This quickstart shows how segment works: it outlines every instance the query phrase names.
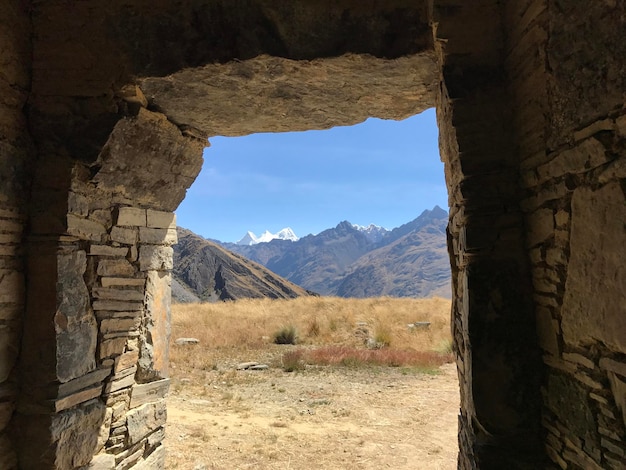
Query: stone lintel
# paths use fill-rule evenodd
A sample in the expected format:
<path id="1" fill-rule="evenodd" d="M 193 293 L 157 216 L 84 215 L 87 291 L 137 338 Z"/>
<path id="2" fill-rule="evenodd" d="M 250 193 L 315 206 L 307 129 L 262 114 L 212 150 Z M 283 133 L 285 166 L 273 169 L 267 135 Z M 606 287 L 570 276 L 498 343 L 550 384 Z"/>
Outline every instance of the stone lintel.
<path id="1" fill-rule="evenodd" d="M 170 379 L 167 378 L 144 384 L 136 384 L 132 387 L 130 408 L 136 408 L 147 403 L 155 402 L 165 397 L 169 390 L 170 383 Z"/>
<path id="2" fill-rule="evenodd" d="M 120 207 L 119 209 L 117 221 L 116 225 L 121 226 L 141 226 L 145 227 L 147 222 L 146 217 L 146 210 L 138 208 L 130 207 Z"/>

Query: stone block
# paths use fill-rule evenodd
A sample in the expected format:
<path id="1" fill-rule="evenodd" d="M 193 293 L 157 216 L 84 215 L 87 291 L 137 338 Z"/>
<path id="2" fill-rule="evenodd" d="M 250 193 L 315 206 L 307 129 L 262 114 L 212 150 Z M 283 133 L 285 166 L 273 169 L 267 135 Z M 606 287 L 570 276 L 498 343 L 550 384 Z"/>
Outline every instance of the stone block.
<path id="1" fill-rule="evenodd" d="M 77 378 L 95 369 L 95 355 L 97 339 L 97 326 L 95 317 L 90 308 L 90 296 L 83 277 L 86 269 L 86 254 L 84 250 L 58 253 L 57 258 L 57 309 L 54 319 L 54 323 L 56 334 L 56 370 L 59 381 L 64 382 Z"/>
<path id="2" fill-rule="evenodd" d="M 145 404 L 158 401 L 164 398 L 169 390 L 170 382 L 169 378 L 160 380 L 144 384 L 135 384 L 132 389 L 131 396 L 130 408 L 136 408 Z"/>
<path id="3" fill-rule="evenodd" d="M 111 393 L 129 387 L 131 387 L 135 382 L 133 373 L 117 380 L 113 380 L 106 384 L 104 388 L 104 393 Z"/>
<path id="4" fill-rule="evenodd" d="M 4 244 L 19 243 L 21 242 L 21 235 L 18 233 L 0 233 L 0 244 Z"/>
<path id="5" fill-rule="evenodd" d="M 527 239 L 527 244 L 531 247 L 541 243 L 548 239 L 554 233 L 554 215 L 552 209 L 539 209 L 529 214 L 528 214 L 526 219 L 528 228 Z"/>
<path id="6" fill-rule="evenodd" d="M 109 357 L 116 356 L 122 354 L 124 350 L 126 343 L 126 338 L 117 338 L 101 341 L 99 345 L 99 358 L 102 359 Z"/>
<path id="7" fill-rule="evenodd" d="M 137 468 L 133 466 L 142 458 L 144 451 L 143 445 L 137 449 L 133 449 L 133 452 L 122 453 L 116 457 L 117 467 L 115 468 L 122 469 Z M 123 455 L 123 458 L 119 458 Z"/>
<path id="8" fill-rule="evenodd" d="M 56 413 L 68 409 L 77 405 L 88 401 L 94 398 L 99 397 L 102 393 L 102 385 L 97 385 L 97 386 L 82 390 L 65 397 L 53 401 L 53 408 Z"/>
<path id="9" fill-rule="evenodd" d="M 0 269 L 0 303 L 23 303 L 24 289 L 24 276 L 20 271 Z"/>
<path id="10" fill-rule="evenodd" d="M 615 373 L 610 372 L 608 375 L 609 380 L 613 397 L 618 409 L 620 410 L 622 415 L 623 423 L 626 427 L 626 381 Z"/>
<path id="11" fill-rule="evenodd" d="M 98 400 L 93 400 L 79 407 L 52 415 L 52 421 L 50 427 L 51 439 L 56 445 L 54 456 L 54 466 L 49 468 L 67 469 L 80 467 L 90 463 L 97 445 L 99 430 L 106 416 L 106 407 Z M 36 466 L 29 467 L 28 463 L 24 468 L 38 468 L 40 464 Z"/>
<path id="12" fill-rule="evenodd" d="M 114 368 L 114 373 L 118 374 L 117 373 L 121 371 L 129 368 L 136 365 L 139 357 L 139 351 L 129 351 L 119 356 L 115 359 Z"/>
<path id="13" fill-rule="evenodd" d="M 0 325 L 0 382 L 4 382 L 8 377 L 14 367 L 19 351 L 20 342 L 19 339 L 19 332 L 7 325 Z"/>
<path id="14" fill-rule="evenodd" d="M 586 139 L 599 132 L 604 131 L 612 131 L 614 127 L 612 120 L 608 119 L 596 121 L 590 125 L 574 133 L 574 140 L 578 141 Z"/>
<path id="15" fill-rule="evenodd" d="M 13 402 L 7 402 L 0 402 L 0 435 L 6 428 L 8 424 L 11 419 L 15 407 Z"/>
<path id="16" fill-rule="evenodd" d="M 102 320 L 100 326 L 100 334 L 106 334 L 112 332 L 126 332 L 132 330 L 136 330 L 138 327 L 140 322 L 140 318 L 111 318 Z"/>
<path id="17" fill-rule="evenodd" d="M 89 204 L 88 199 L 84 196 L 80 194 L 70 191 L 68 194 L 68 212 L 77 215 L 86 217 L 89 212 Z"/>
<path id="18" fill-rule="evenodd" d="M 166 246 L 144 245 L 140 247 L 139 254 L 140 271 L 147 271 L 152 270 L 161 271 L 165 271 L 173 269 L 173 248 Z"/>
<path id="19" fill-rule="evenodd" d="M 105 378 L 111 374 L 111 367 L 104 367 L 99 369 L 67 382 L 59 384 L 56 393 L 57 397 L 65 397 L 83 389 L 88 388 L 96 384 L 101 384 Z"/>
<path id="20" fill-rule="evenodd" d="M 164 468 L 165 466 L 165 449 L 163 445 L 160 445 L 147 457 L 143 460 L 137 463 L 133 470 L 150 470 Z"/>
<path id="21" fill-rule="evenodd" d="M 566 361 L 581 365 L 589 369 L 594 369 L 595 365 L 593 361 L 580 354 L 574 353 L 563 353 L 562 357 Z"/>
<path id="22" fill-rule="evenodd" d="M 120 207 L 118 212 L 118 216 L 116 226 L 144 226 L 145 228 L 147 222 L 146 217 L 146 210 L 137 208 L 129 207 Z"/>
<path id="23" fill-rule="evenodd" d="M 137 240 L 137 229 L 133 228 L 126 228 L 115 226 L 112 227 L 110 235 L 111 241 L 116 242 L 123 244 L 130 245 L 134 245 Z"/>
<path id="24" fill-rule="evenodd" d="M 129 278 L 107 277 L 102 277 L 101 280 L 102 287 L 127 287 L 143 287 L 145 284 L 145 279 L 141 278 Z"/>
<path id="25" fill-rule="evenodd" d="M 570 246 L 570 256 L 563 300 L 562 317 L 562 325 L 563 337 L 566 343 L 575 347 L 590 342 L 601 341 L 615 351 L 626 351 L 626 322 L 623 314 L 626 303 L 626 290 L 623 283 L 626 278 L 626 265 L 623 261 L 623 251 L 626 244 L 626 231 L 623 224 L 626 219 L 626 203 L 624 193 L 620 184 L 617 182 L 606 185 L 595 191 L 589 188 L 582 187 L 575 190 L 571 202 L 572 212 Z"/>
<path id="26" fill-rule="evenodd" d="M 589 405 L 586 388 L 582 386 L 579 382 L 572 378 L 561 374 L 549 373 L 547 380 L 547 388 L 548 392 L 546 404 L 551 411 L 558 417 L 560 422 L 564 424 L 568 431 L 569 435 L 582 437 L 595 435 L 596 431 L 596 424 L 593 411 Z"/>
<path id="27" fill-rule="evenodd" d="M 92 290 L 93 297 L 100 299 L 114 300 L 127 301 L 134 301 L 143 302 L 144 298 L 144 294 L 143 291 L 132 289 L 120 289 L 105 287 L 94 287 Z"/>
<path id="28" fill-rule="evenodd" d="M 626 137 L 626 115 L 622 115 L 616 119 L 616 127 L 617 131 L 622 137 Z"/>
<path id="29" fill-rule="evenodd" d="M 103 453 L 93 457 L 92 461 L 88 465 L 85 470 L 116 470 L 115 456 L 111 454 Z"/>
<path id="30" fill-rule="evenodd" d="M 537 168 L 537 171 L 540 181 L 544 182 L 554 178 L 561 177 L 567 174 L 575 174 L 584 173 L 605 163 L 607 159 L 604 146 L 597 140 L 592 138 L 584 141 L 574 148 L 560 152 L 553 160 Z"/>
<path id="31" fill-rule="evenodd" d="M 176 214 L 172 212 L 167 212 L 147 209 L 147 227 L 157 228 L 174 229 L 175 231 L 176 225 Z"/>
<path id="32" fill-rule="evenodd" d="M 89 255 L 102 256 L 112 257 L 125 258 L 128 253 L 128 248 L 124 247 L 115 247 L 104 245 L 91 245 L 89 251 Z"/>
<path id="33" fill-rule="evenodd" d="M 544 307 L 537 307 L 536 312 L 536 321 L 539 343 L 541 348 L 545 351 L 557 357 L 559 356 L 558 329 L 558 323 L 553 319 L 549 310 Z"/>
<path id="34" fill-rule="evenodd" d="M 606 357 L 600 359 L 599 364 L 602 369 L 610 371 L 620 375 L 623 377 L 626 377 L 626 363 L 620 362 Z"/>
<path id="35" fill-rule="evenodd" d="M 138 379 L 143 382 L 150 382 L 157 379 L 166 378 L 168 374 L 169 358 L 170 319 L 171 299 L 171 274 L 159 271 L 149 271 L 146 286 L 146 308 L 143 327 L 145 334 L 140 337 L 140 350 Z"/>
<path id="36" fill-rule="evenodd" d="M 118 259 L 101 259 L 98 261 L 97 274 L 104 277 L 132 277 L 135 273 L 135 269 L 126 259 L 120 258 Z"/>
<path id="37" fill-rule="evenodd" d="M 105 227 L 101 224 L 97 222 L 79 217 L 72 214 L 67 214 L 67 233 L 83 240 L 88 240 L 100 242 L 106 233 Z"/>
<path id="38" fill-rule="evenodd" d="M 165 245 L 172 245 L 177 243 L 177 234 L 176 229 L 155 228 L 141 227 L 139 230 L 139 242 L 144 244 Z"/>
<path id="39" fill-rule="evenodd" d="M 97 300 L 93 302 L 93 309 L 96 310 L 119 311 L 140 311 L 143 307 L 143 303 L 141 302 L 120 301 L 114 300 Z"/>
<path id="40" fill-rule="evenodd" d="M 20 234 L 22 233 L 24 227 L 22 222 L 18 220 L 12 220 L 0 219 L 0 231 L 3 232 L 13 233 Z"/>
<path id="41" fill-rule="evenodd" d="M 143 405 L 128 412 L 127 417 L 128 441 L 130 445 L 140 442 L 145 437 L 149 434 L 155 431 L 166 423 L 167 412 L 166 411 L 166 405 L 164 399 L 160 401 Z"/>

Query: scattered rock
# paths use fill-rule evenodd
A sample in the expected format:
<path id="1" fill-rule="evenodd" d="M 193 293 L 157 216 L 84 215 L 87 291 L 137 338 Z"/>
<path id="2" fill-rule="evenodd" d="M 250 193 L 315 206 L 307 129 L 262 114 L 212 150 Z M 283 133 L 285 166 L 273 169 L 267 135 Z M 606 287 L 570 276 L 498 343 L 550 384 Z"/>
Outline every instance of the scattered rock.
<path id="1" fill-rule="evenodd" d="M 199 339 L 189 337 L 191 338 L 179 338 L 175 340 L 175 344 L 178 345 L 193 345 L 198 344 L 200 343 Z"/>
<path id="2" fill-rule="evenodd" d="M 243 362 L 245 363 L 241 363 L 236 366 L 236 370 L 264 370 L 269 368 L 269 366 L 265 364 L 261 364 L 256 362 Z"/>

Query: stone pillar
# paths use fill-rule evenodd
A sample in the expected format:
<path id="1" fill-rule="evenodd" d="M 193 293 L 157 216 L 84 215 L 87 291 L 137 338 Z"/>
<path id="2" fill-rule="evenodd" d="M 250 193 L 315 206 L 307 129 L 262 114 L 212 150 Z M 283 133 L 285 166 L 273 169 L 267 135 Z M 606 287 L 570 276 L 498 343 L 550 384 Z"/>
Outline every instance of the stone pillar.
<path id="1" fill-rule="evenodd" d="M 512 119 L 512 98 L 509 92 L 504 63 L 505 38 L 501 20 L 501 2 L 493 1 L 474 2 L 469 6 L 437 0 L 434 5 L 435 34 L 442 68 L 442 80 L 437 112 L 440 132 L 440 145 L 450 197 L 449 248 L 451 257 L 453 289 L 452 325 L 461 392 L 461 408 L 459 418 L 459 469 L 535 469 L 543 467 L 544 461 L 540 425 L 540 387 L 541 363 L 533 313 L 531 279 L 524 247 L 523 214 L 519 206 L 523 193 L 519 183 L 519 162 Z"/>
<path id="2" fill-rule="evenodd" d="M 31 469 L 123 468 L 155 469 L 164 467 L 163 435 L 166 417 L 165 396 L 169 388 L 168 354 L 172 257 L 176 234 L 174 210 L 201 167 L 203 142 L 186 136 L 163 116 L 143 109 L 118 121 L 94 162 L 87 164 L 71 157 L 41 158 L 32 192 L 32 230 L 29 234 L 27 309 L 20 364 L 22 390 L 13 429 L 18 435 L 19 467 Z"/>

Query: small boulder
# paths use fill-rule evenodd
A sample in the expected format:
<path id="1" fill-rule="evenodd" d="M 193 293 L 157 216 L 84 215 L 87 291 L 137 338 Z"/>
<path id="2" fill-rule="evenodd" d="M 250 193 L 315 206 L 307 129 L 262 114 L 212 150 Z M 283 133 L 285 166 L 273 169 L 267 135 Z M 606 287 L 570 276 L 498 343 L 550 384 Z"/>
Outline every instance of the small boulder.
<path id="1" fill-rule="evenodd" d="M 198 344 L 200 343 L 199 339 L 190 337 L 188 338 L 179 338 L 175 340 L 175 344 L 178 345 L 193 345 Z"/>

